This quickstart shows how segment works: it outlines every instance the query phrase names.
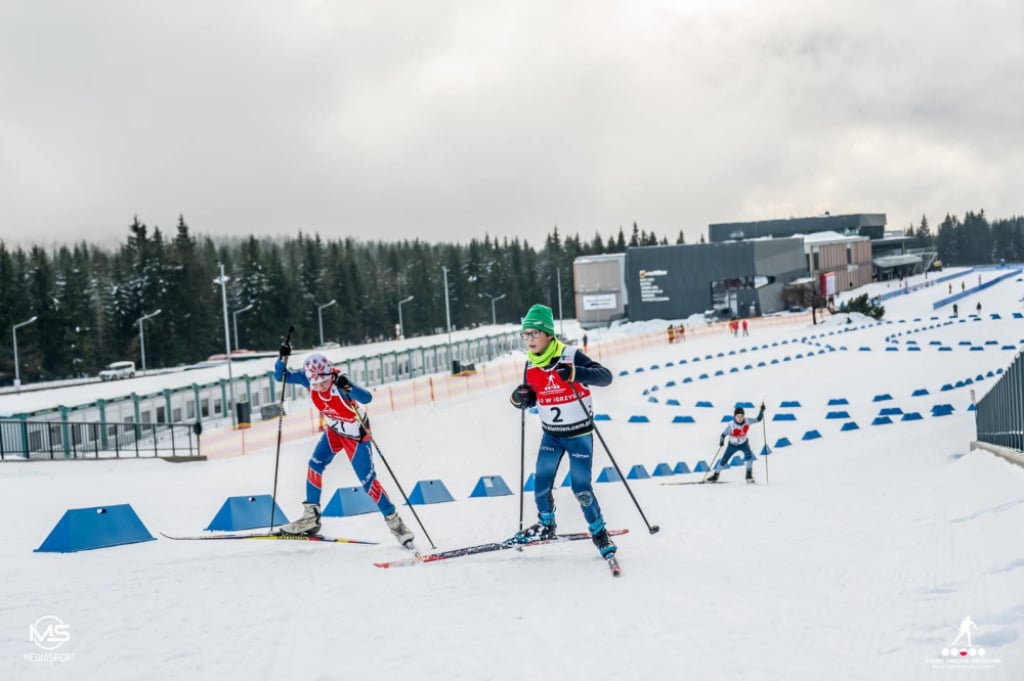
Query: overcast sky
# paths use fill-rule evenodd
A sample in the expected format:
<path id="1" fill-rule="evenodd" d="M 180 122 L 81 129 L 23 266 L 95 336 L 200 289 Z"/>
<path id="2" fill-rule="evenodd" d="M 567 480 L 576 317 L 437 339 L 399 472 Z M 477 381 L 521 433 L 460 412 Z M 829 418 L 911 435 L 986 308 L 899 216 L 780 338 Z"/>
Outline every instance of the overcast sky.
<path id="1" fill-rule="evenodd" d="M 0 3 L 0 237 L 9 244 L 124 241 L 132 216 L 170 231 L 182 212 L 194 232 L 215 235 L 291 235 L 301 230 L 331 237 L 468 241 L 472 237 L 521 235 L 537 246 L 556 223 L 564 234 L 608 236 L 633 223 L 673 239 L 681 228 L 692 242 L 713 222 L 852 212 L 886 212 L 891 228 L 982 208 L 993 218 L 1024 213 L 1024 8 L 1022 0 L 736 0 L 586 1 L 384 0 L 301 2 L 6 0 Z"/>

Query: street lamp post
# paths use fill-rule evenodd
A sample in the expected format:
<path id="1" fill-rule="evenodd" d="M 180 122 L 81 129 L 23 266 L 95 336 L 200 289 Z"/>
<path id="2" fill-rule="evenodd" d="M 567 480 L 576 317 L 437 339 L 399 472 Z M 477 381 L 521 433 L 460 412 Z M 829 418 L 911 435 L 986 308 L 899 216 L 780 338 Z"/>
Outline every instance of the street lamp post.
<path id="1" fill-rule="evenodd" d="M 234 336 L 235 340 L 235 350 L 238 351 L 239 349 L 239 338 L 237 326 L 237 316 L 253 308 L 254 304 L 250 304 L 245 307 L 232 313 L 233 323 Z"/>
<path id="2" fill-rule="evenodd" d="M 14 385 L 17 392 L 20 392 L 20 378 L 18 354 L 17 339 L 17 329 L 37 321 L 37 316 L 34 316 L 27 321 L 14 325 L 12 328 L 13 344 L 14 356 L 15 376 Z"/>
<path id="3" fill-rule="evenodd" d="M 162 312 L 161 308 L 152 313 L 144 315 L 137 320 L 140 330 L 140 345 L 142 368 L 142 374 L 146 372 L 145 342 L 144 339 L 144 321 L 158 315 Z"/>
<path id="4" fill-rule="evenodd" d="M 499 300 L 505 298 L 508 294 L 502 294 L 496 297 L 492 296 L 487 296 L 491 298 L 492 314 L 492 325 L 496 325 L 496 312 L 495 303 Z"/>
<path id="5" fill-rule="evenodd" d="M 403 324 L 402 311 L 402 305 L 413 300 L 415 296 L 411 295 L 403 299 L 398 302 L 398 321 L 400 333 L 400 339 L 404 339 L 405 335 L 405 328 Z"/>
<path id="6" fill-rule="evenodd" d="M 447 277 L 447 267 L 443 265 L 443 280 L 445 299 L 446 321 L 448 341 L 448 357 L 450 362 L 453 360 L 451 346 L 451 326 L 449 300 Z"/>
<path id="7" fill-rule="evenodd" d="M 564 339 L 564 321 L 562 311 L 562 295 L 561 290 L 560 269 L 556 268 L 557 287 L 558 297 L 558 309 L 560 329 L 560 336 Z"/>
<path id="8" fill-rule="evenodd" d="M 233 380 L 233 376 L 232 361 L 230 349 L 230 335 L 226 289 L 229 278 L 224 273 L 224 268 L 223 263 L 219 263 L 220 276 L 213 281 L 222 287 L 222 303 L 224 326 L 226 353 L 229 380 L 228 378 L 229 395 L 231 403 L 226 411 L 229 412 L 233 428 L 237 426 L 237 417 L 235 409 L 235 396 Z"/>
<path id="9" fill-rule="evenodd" d="M 320 342 L 321 348 L 324 344 L 323 328 L 322 315 L 322 310 L 335 304 L 337 300 L 333 299 L 331 301 L 322 305 L 317 306 L 319 324 Z"/>

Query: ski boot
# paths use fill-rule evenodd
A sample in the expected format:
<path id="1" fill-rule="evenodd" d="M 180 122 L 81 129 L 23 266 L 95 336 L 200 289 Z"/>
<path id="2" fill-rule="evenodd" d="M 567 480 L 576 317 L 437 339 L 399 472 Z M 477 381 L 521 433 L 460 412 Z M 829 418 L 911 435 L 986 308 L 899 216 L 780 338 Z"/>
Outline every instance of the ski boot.
<path id="1" fill-rule="evenodd" d="M 707 483 L 717 483 L 719 479 L 720 469 L 715 471 L 704 481 Z"/>
<path id="2" fill-rule="evenodd" d="M 593 542 L 598 549 L 603 558 L 608 559 L 614 556 L 617 550 L 617 547 L 610 538 L 602 518 L 589 526 Z"/>
<path id="3" fill-rule="evenodd" d="M 748 484 L 755 484 L 756 482 L 752 473 L 752 469 L 747 469 L 745 479 Z"/>
<path id="4" fill-rule="evenodd" d="M 548 541 L 556 538 L 556 525 L 554 513 L 541 513 L 539 516 L 539 522 L 519 532 L 512 538 L 511 543 L 518 544 L 522 544 L 540 541 Z"/>
<path id="5" fill-rule="evenodd" d="M 414 541 L 414 535 L 404 523 L 402 519 L 396 511 L 389 515 L 384 517 L 386 523 L 391 532 L 402 546 L 410 550 L 414 550 L 413 539 Z"/>
<path id="6" fill-rule="evenodd" d="M 303 502 L 303 514 L 301 518 L 295 521 L 279 527 L 281 534 L 292 535 L 315 535 L 321 530 L 321 515 L 319 503 Z"/>

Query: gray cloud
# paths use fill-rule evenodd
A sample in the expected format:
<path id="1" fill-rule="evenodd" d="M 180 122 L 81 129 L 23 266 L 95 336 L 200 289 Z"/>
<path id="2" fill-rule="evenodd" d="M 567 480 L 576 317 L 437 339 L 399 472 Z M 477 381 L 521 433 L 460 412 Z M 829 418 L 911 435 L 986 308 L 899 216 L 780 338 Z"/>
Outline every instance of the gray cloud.
<path id="1" fill-rule="evenodd" d="M 556 222 L 565 233 L 609 235 L 634 221 L 671 237 L 683 228 L 693 241 L 709 222 L 852 211 L 885 211 L 894 226 L 982 207 L 995 216 L 1020 213 L 1019 188 L 1024 159 L 1019 111 L 1024 100 L 1024 8 L 1008 0 L 803 3 L 797 0 L 636 2 L 271 2 L 89 3 L 16 0 L 0 10 L 0 235 L 7 242 L 122 240 L 132 215 L 169 228 L 182 211 L 196 231 L 213 234 L 290 234 L 302 229 L 333 237 L 468 239 L 482 234 L 524 236 L 536 245 Z"/>

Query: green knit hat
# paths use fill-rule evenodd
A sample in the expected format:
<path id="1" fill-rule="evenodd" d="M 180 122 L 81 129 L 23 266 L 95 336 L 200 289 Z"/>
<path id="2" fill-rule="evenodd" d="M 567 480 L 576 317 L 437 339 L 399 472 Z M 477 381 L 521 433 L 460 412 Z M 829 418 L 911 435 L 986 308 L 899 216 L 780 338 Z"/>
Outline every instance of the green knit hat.
<path id="1" fill-rule="evenodd" d="M 542 304 L 537 304 L 532 306 L 522 321 L 522 330 L 534 329 L 539 330 L 550 336 L 555 336 L 555 332 L 552 309 Z"/>

